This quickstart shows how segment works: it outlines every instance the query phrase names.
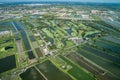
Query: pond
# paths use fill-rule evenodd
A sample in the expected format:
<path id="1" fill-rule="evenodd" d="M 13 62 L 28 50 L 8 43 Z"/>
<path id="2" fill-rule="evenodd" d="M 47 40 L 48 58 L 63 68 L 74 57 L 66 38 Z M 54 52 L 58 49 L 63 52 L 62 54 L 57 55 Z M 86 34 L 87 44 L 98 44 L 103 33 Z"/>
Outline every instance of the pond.
<path id="1" fill-rule="evenodd" d="M 73 32 L 71 28 L 69 29 L 65 29 L 69 34 L 70 36 L 72 32 Z"/>
<path id="2" fill-rule="evenodd" d="M 30 68 L 24 72 L 25 73 L 20 74 L 20 76 L 22 79 L 23 80 L 45 80 L 43 76 L 33 67 L 31 68 Z"/>
<path id="3" fill-rule="evenodd" d="M 50 29 L 54 31 L 55 31 L 54 27 L 50 26 L 49 27 Z"/>
<path id="4" fill-rule="evenodd" d="M 9 70 L 16 68 L 16 64 L 15 55 L 13 55 L 0 59 L 0 73 L 2 73 Z"/>
<path id="5" fill-rule="evenodd" d="M 5 50 L 13 49 L 13 46 L 8 46 L 4 48 L 6 49 Z"/>
<path id="6" fill-rule="evenodd" d="M 54 39 L 50 37 L 47 39 L 52 43 L 50 44 L 54 44 Z"/>

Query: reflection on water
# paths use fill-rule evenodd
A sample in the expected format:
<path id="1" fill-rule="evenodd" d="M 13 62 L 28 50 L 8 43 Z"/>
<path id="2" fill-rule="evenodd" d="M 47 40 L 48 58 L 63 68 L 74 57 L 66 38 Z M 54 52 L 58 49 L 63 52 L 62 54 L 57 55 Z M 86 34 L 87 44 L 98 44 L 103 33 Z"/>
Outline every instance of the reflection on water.
<path id="1" fill-rule="evenodd" d="M 23 79 L 21 80 L 45 80 L 42 76 L 36 69 L 32 67 L 33 68 L 31 68 L 27 70 L 23 73 L 19 76 Z"/>
<path id="2" fill-rule="evenodd" d="M 16 64 L 15 55 L 13 55 L 0 59 L 0 73 L 10 70 L 16 67 Z"/>

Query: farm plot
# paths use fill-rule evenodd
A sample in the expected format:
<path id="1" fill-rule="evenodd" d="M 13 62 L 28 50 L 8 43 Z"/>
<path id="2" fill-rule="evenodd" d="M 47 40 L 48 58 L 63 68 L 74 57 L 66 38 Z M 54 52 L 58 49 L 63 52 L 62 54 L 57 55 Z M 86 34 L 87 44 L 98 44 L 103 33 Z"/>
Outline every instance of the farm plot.
<path id="1" fill-rule="evenodd" d="M 93 48 L 87 46 L 83 46 L 85 47 L 82 47 L 82 49 L 86 50 L 96 55 L 109 60 L 115 63 L 120 64 L 120 59 L 117 58 L 106 53 L 104 53 Z"/>
<path id="2" fill-rule="evenodd" d="M 36 54 L 37 52 L 38 57 L 43 57 L 42 50 L 41 52 L 40 48 L 35 48 Z"/>
<path id="3" fill-rule="evenodd" d="M 72 80 L 69 76 L 61 71 L 56 67 L 49 61 L 45 61 L 45 62 L 38 65 L 37 64 L 37 68 L 49 79 L 47 80 Z M 52 72 L 52 73 L 51 74 L 51 72 Z"/>
<path id="4" fill-rule="evenodd" d="M 90 72 L 95 75 L 96 79 L 97 77 L 97 76 L 102 80 L 109 80 L 107 79 L 111 76 L 102 75 L 104 74 L 104 71 L 94 65 L 86 60 L 82 57 L 78 55 L 74 52 L 72 52 L 67 55 L 65 56 L 67 57 L 73 61 L 80 66 L 84 68 Z M 113 79 L 108 79 L 111 80 Z"/>
<path id="5" fill-rule="evenodd" d="M 94 22 L 96 21 L 92 22 L 84 21 L 83 24 L 87 26 L 89 26 L 98 30 L 103 31 L 103 30 L 106 31 L 110 31 L 114 32 L 114 30 L 105 26 L 104 26 L 100 24 Z"/>
<path id="6" fill-rule="evenodd" d="M 15 31 L 14 28 L 13 28 L 11 23 L 9 22 L 0 22 L 0 31 L 8 30 L 12 30 L 14 32 Z"/>
<path id="7" fill-rule="evenodd" d="M 16 68 L 16 64 L 15 55 L 13 55 L 0 59 L 0 73 L 2 73 L 9 70 Z"/>
<path id="8" fill-rule="evenodd" d="M 120 55 L 119 53 L 120 51 L 120 47 L 113 45 L 109 43 L 109 44 L 105 42 L 98 40 L 100 41 L 96 41 L 94 44 L 99 47 L 103 48 L 105 50 L 114 52 L 116 54 Z"/>
<path id="9" fill-rule="evenodd" d="M 112 42 L 120 45 L 120 40 L 116 38 L 115 38 L 112 36 L 107 36 L 102 38 L 105 40 L 110 41 Z"/>
<path id="10" fill-rule="evenodd" d="M 78 53 L 82 55 L 88 59 L 92 61 L 98 65 L 105 69 L 111 73 L 113 74 L 110 76 L 116 77 L 114 76 L 118 77 L 114 79 L 118 80 L 116 79 L 118 78 L 119 79 L 120 79 L 119 75 L 120 77 L 120 71 L 119 73 L 120 67 L 119 66 L 114 64 L 114 63 L 102 58 L 103 57 L 96 56 L 98 55 L 93 54 L 88 51 L 87 51 L 80 49 L 76 51 L 78 52 Z"/>
<path id="11" fill-rule="evenodd" d="M 58 56 L 68 64 L 72 66 L 72 68 L 67 72 L 70 74 L 72 74 L 70 75 L 74 77 L 78 80 L 95 80 L 95 78 L 93 77 L 82 69 L 83 68 L 80 68 L 72 63 L 72 62 L 68 60 L 64 57 L 62 56 Z"/>
<path id="12" fill-rule="evenodd" d="M 20 74 L 20 76 L 22 79 L 23 80 L 45 80 L 43 76 L 33 67 L 31 68 L 30 68 L 24 72 L 25 73 Z"/>

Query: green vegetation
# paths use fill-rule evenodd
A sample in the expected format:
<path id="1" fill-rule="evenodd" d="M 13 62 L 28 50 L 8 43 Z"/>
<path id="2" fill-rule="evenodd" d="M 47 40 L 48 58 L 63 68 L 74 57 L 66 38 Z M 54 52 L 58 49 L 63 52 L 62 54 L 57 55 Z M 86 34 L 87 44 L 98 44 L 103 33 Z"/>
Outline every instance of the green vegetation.
<path id="1" fill-rule="evenodd" d="M 16 46 L 13 36 L 0 36 L 1 37 L 0 40 L 0 58 L 2 58 L 10 55 L 15 54 L 16 50 Z M 9 49 L 7 49 L 8 46 Z M 9 48 L 10 47 L 12 48 Z"/>
<path id="2" fill-rule="evenodd" d="M 64 60 L 66 63 L 72 67 L 68 72 L 69 73 L 78 80 L 80 79 L 83 80 L 89 80 L 87 79 L 91 80 L 95 80 L 89 73 L 85 72 L 82 68 L 75 65 L 70 61 L 68 60 L 64 57 L 60 56 L 60 58 Z"/>
<path id="3" fill-rule="evenodd" d="M 18 79 L 18 74 L 26 70 L 25 72 L 30 71 L 24 75 L 26 80 L 27 78 L 26 74 L 30 77 L 27 79 L 40 79 L 37 75 L 41 74 L 45 78 L 49 80 L 93 80 L 97 79 L 104 80 L 108 79 L 109 80 L 119 80 L 120 78 L 120 51 L 120 29 L 119 24 L 120 26 L 119 17 L 119 7 L 112 6 L 106 5 L 108 6 L 99 5 L 102 7 L 98 7 L 98 5 L 85 4 L 77 5 L 61 4 L 48 5 L 44 4 L 44 5 L 24 4 L 17 5 L 12 5 L 6 4 L 10 6 L 9 7 L 5 5 L 0 7 L 0 12 L 3 12 L 0 15 L 1 20 L 0 21 L 0 59 L 3 63 L 6 61 L 5 58 L 12 55 L 15 55 L 15 59 L 14 64 L 16 61 L 16 68 L 13 70 L 9 70 L 5 72 L 3 68 L 0 66 L 0 70 L 3 71 L 2 76 L 0 75 L 0 80 L 6 80 L 10 79 L 14 80 Z M 15 78 L 10 78 L 7 76 L 15 76 Z M 31 72 L 39 73 L 36 75 Z"/>
<path id="4" fill-rule="evenodd" d="M 37 65 L 37 68 L 50 80 L 54 80 L 52 79 L 57 80 L 55 79 L 60 80 L 62 80 L 60 79 L 65 80 L 72 80 L 70 77 L 61 71 L 56 67 L 49 61 L 46 61 L 41 64 Z M 52 73 L 51 74 L 51 72 L 52 72 Z"/>
<path id="5" fill-rule="evenodd" d="M 116 76 L 114 75 L 119 76 L 120 72 L 119 74 L 119 67 L 115 65 L 111 62 L 108 60 L 104 58 L 91 53 L 92 52 L 85 51 L 87 50 L 79 49 L 78 52 L 79 54 L 83 55 L 83 56 L 97 64 L 98 65 L 103 67 L 101 68 L 104 68 L 110 72 L 111 73 L 115 73 L 111 75 Z M 94 58 L 93 59 L 93 57 L 94 57 Z M 112 65 L 111 66 L 111 64 L 112 64 Z M 116 72 L 117 72 L 117 73 L 116 74 Z"/>

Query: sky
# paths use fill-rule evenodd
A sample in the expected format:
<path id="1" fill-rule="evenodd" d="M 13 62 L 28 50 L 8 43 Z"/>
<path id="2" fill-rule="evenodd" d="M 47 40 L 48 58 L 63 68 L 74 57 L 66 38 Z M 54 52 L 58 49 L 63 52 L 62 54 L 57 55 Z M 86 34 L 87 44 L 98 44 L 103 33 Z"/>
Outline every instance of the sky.
<path id="1" fill-rule="evenodd" d="M 120 3 L 120 0 L 0 0 L 0 2 L 32 2 L 30 1 L 35 2 L 48 1 L 62 1 L 63 2 L 68 1 L 66 2 L 70 1 L 72 1 L 76 2 L 74 1 L 79 2 L 99 2 L 112 3 Z"/>

